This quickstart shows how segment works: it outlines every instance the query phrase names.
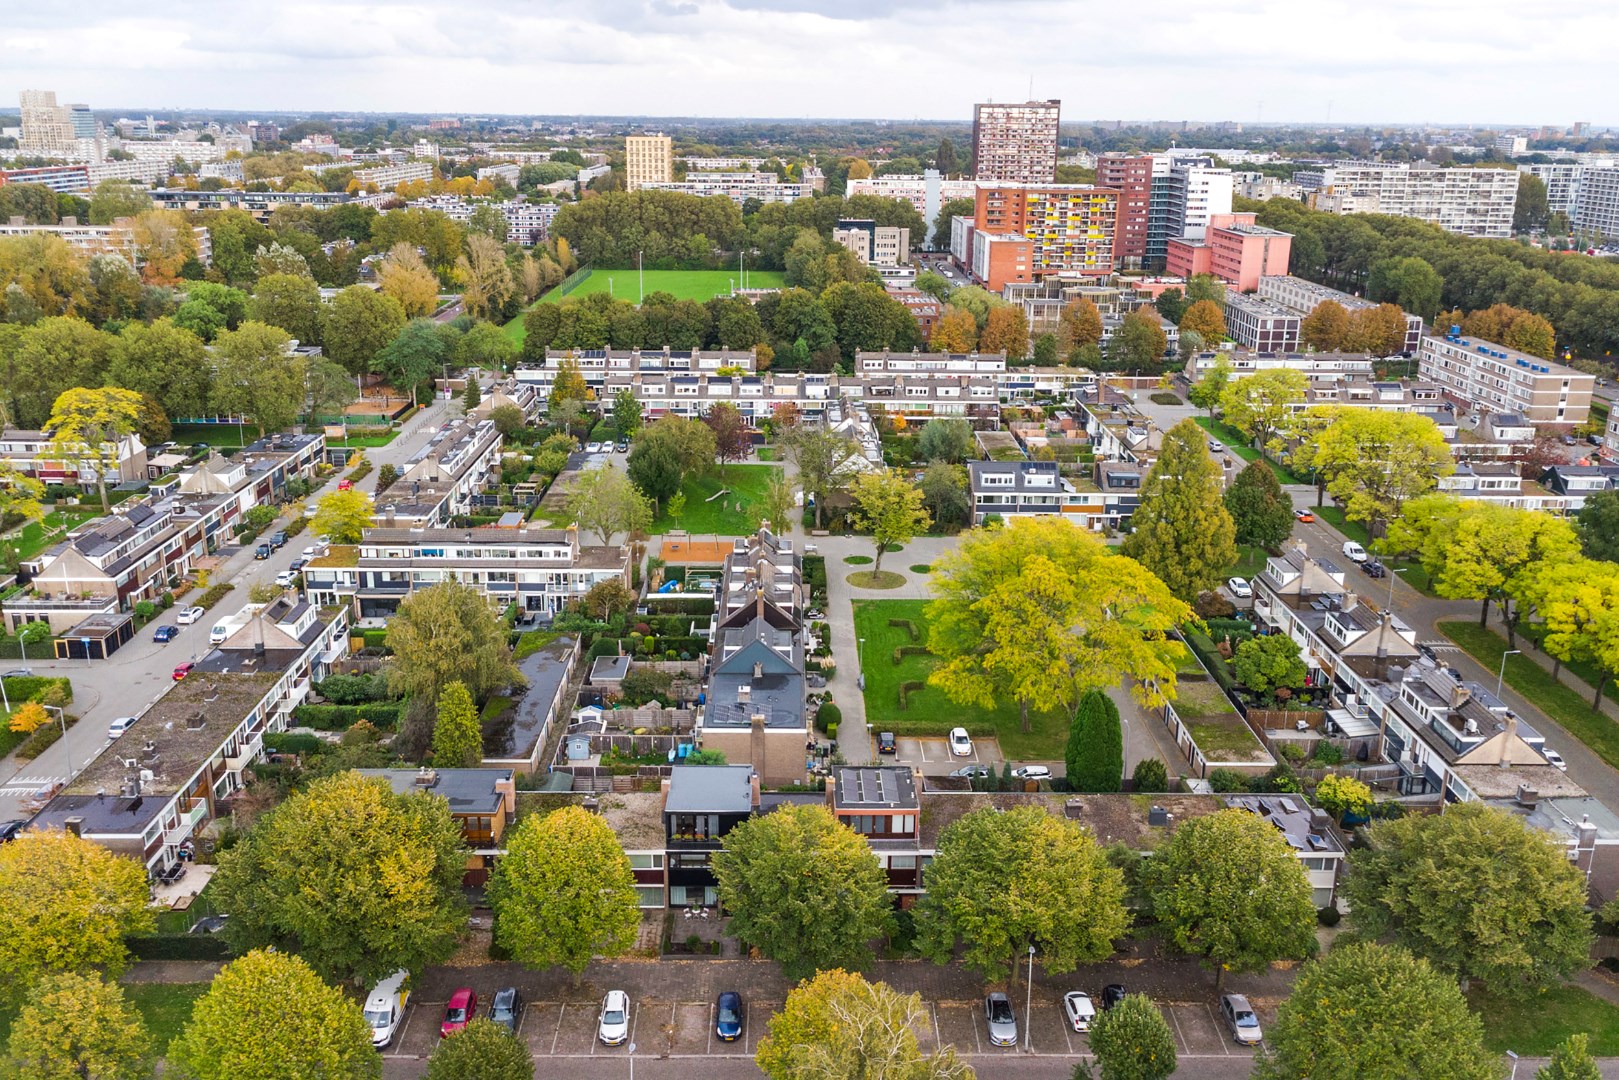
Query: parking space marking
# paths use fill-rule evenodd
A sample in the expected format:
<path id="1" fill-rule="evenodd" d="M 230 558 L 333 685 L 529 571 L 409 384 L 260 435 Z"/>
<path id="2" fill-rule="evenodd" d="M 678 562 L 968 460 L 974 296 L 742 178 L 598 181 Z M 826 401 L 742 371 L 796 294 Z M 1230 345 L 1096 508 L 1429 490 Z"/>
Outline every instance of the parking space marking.
<path id="1" fill-rule="evenodd" d="M 978 1021 L 979 1007 L 975 1004 L 969 1007 L 969 1019 L 971 1024 L 971 1028 L 978 1054 L 983 1054 L 983 1048 L 979 1033 L 979 1026 Z"/>
<path id="2" fill-rule="evenodd" d="M 1205 1002 L 1204 1007 L 1208 1012 L 1217 1032 L 1220 1036 L 1220 1043 L 1223 1053 L 1227 1056 L 1231 1056 L 1231 1051 L 1224 1033 L 1222 1024 L 1219 1017 L 1212 1006 Z"/>
<path id="3" fill-rule="evenodd" d="M 551 1054 L 555 1056 L 561 1032 L 563 1020 L 566 1010 L 566 1004 L 562 1003 L 558 1012 L 557 1025 L 552 1042 Z"/>
<path id="4" fill-rule="evenodd" d="M 931 1015 L 934 1037 L 934 1049 L 937 1050 L 942 1044 L 942 1039 L 940 1033 L 937 1010 L 937 1004 L 933 1002 L 929 1002 L 929 1010 Z"/>
<path id="5" fill-rule="evenodd" d="M 1175 1014 L 1175 1010 L 1172 1008 L 1168 1010 L 1172 1023 L 1175 1028 L 1177 1037 L 1183 1051 L 1189 1053 L 1191 1048 L 1184 1035 L 1181 1031 L 1178 1019 Z M 1160 1008 L 1160 1012 L 1166 1011 Z"/>

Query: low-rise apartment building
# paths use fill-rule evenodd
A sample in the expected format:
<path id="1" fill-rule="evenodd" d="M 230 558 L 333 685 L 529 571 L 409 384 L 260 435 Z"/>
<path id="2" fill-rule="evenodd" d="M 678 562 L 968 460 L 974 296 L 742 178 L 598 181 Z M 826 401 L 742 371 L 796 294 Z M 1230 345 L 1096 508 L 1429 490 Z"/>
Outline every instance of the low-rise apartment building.
<path id="1" fill-rule="evenodd" d="M 1450 333 L 1443 336 L 1423 335 L 1418 354 L 1420 376 L 1440 386 L 1449 398 L 1467 409 L 1517 413 L 1534 425 L 1582 425 L 1588 420 L 1595 376 L 1491 342 Z"/>
<path id="2" fill-rule="evenodd" d="M 1370 378 L 1375 371 L 1373 359 L 1367 354 L 1281 352 L 1233 350 L 1200 352 L 1190 357 L 1184 370 L 1187 378 L 1193 383 L 1223 363 L 1234 377 L 1241 377 L 1263 371 L 1284 369 L 1301 371 L 1313 382 L 1359 377 Z M 1232 323 L 1228 309 L 1228 329 Z"/>
<path id="3" fill-rule="evenodd" d="M 1245 348 L 1259 353 L 1286 354 L 1298 349 L 1300 341 L 1300 328 L 1303 317 L 1299 312 L 1266 298 L 1228 291 L 1224 301 L 1224 318 L 1228 336 Z"/>
<path id="4" fill-rule="evenodd" d="M 1166 270 L 1169 275 L 1189 278 L 1198 274 L 1210 274 L 1242 292 L 1257 290 L 1260 277 L 1286 275 L 1289 268 L 1292 235 L 1256 224 L 1256 215 L 1251 213 L 1210 214 L 1203 238 L 1173 237 L 1166 240 Z"/>
<path id="5" fill-rule="evenodd" d="M 351 197 L 341 192 L 251 192 L 229 189 L 210 192 L 179 189 L 156 189 L 149 193 L 158 208 L 179 210 L 191 213 L 213 210 L 237 209 L 247 212 L 262 224 L 267 224 L 275 210 L 285 206 L 308 207 L 319 209 L 328 209 L 349 202 Z"/>
<path id="6" fill-rule="evenodd" d="M 611 400 L 605 390 L 609 375 L 684 373 L 753 372 L 757 370 L 756 350 L 681 350 L 666 347 L 662 349 L 628 349 L 548 350 L 542 367 L 517 367 L 514 377 L 518 383 L 533 386 L 542 398 L 548 397 L 553 382 L 564 363 L 570 361 L 578 368 L 589 390 L 600 400 Z"/>
<path id="7" fill-rule="evenodd" d="M 678 192 L 703 197 L 729 197 L 740 206 L 751 199 L 764 203 L 789 203 L 813 197 L 814 187 L 808 183 L 783 183 L 774 172 L 700 173 L 688 173 L 685 181 L 645 182 L 640 185 L 640 190 L 660 190 Z"/>
<path id="8" fill-rule="evenodd" d="M 1333 301 L 1352 313 L 1378 306 L 1369 300 L 1291 275 L 1268 275 L 1260 278 L 1257 290 L 1257 297 L 1275 302 L 1304 316 L 1310 314 L 1323 301 Z M 1406 313 L 1406 335 L 1401 352 L 1414 355 L 1419 347 L 1423 332 L 1422 319 L 1417 315 Z"/>
<path id="9" fill-rule="evenodd" d="M 833 241 L 848 249 L 864 265 L 884 267 L 897 267 L 909 263 L 911 239 L 909 228 L 893 226 L 879 226 L 871 219 L 844 219 L 838 221 L 833 231 Z"/>

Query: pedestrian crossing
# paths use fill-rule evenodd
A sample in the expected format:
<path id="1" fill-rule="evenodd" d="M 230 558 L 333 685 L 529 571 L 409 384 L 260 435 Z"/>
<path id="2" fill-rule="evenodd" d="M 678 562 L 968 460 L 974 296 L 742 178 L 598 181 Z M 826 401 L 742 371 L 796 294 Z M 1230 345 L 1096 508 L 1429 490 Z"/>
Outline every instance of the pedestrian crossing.
<path id="1" fill-rule="evenodd" d="M 25 777 L 15 777 L 7 783 L 0 786 L 0 796 L 12 796 L 31 795 L 42 789 L 46 789 L 58 784 L 65 784 L 69 778 L 65 776 L 55 776 L 41 777 L 27 776 Z"/>

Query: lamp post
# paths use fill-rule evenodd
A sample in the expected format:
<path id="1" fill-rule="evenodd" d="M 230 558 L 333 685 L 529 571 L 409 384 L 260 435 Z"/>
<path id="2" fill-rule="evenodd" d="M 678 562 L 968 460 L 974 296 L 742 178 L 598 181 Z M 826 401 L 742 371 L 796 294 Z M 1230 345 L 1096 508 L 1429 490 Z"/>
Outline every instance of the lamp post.
<path id="1" fill-rule="evenodd" d="M 1389 587 L 1388 610 L 1392 613 L 1395 575 L 1407 572 L 1411 568 L 1407 567 L 1400 568 L 1389 568 Z"/>
<path id="2" fill-rule="evenodd" d="M 1504 678 L 1504 670 L 1507 656 L 1521 654 L 1521 650 L 1511 649 L 1503 652 L 1498 673 L 1498 679 L 1495 697 L 1500 700 Z"/>
<path id="3" fill-rule="evenodd" d="M 71 748 L 67 741 L 67 737 L 64 708 L 41 704 L 43 709 L 57 714 L 62 733 L 62 742 L 67 753 L 68 767 L 68 780 L 71 781 L 76 771 L 74 767 Z"/>
<path id="4" fill-rule="evenodd" d="M 1507 1050 L 1506 1055 L 1512 1062 L 1509 1080 L 1515 1080 L 1516 1072 L 1519 1061 L 1519 1055 L 1513 1051 Z"/>
<path id="5" fill-rule="evenodd" d="M 1031 943 L 1028 948 L 1028 973 L 1026 991 L 1026 1005 L 1024 1023 L 1024 1053 L 1030 1052 L 1030 1030 L 1032 1015 L 1032 972 L 1033 962 L 1036 950 L 1035 945 Z"/>
<path id="6" fill-rule="evenodd" d="M 858 639 L 859 645 L 857 652 L 859 667 L 859 671 L 857 681 L 858 688 L 863 691 L 865 686 L 863 649 L 866 639 L 862 637 Z"/>

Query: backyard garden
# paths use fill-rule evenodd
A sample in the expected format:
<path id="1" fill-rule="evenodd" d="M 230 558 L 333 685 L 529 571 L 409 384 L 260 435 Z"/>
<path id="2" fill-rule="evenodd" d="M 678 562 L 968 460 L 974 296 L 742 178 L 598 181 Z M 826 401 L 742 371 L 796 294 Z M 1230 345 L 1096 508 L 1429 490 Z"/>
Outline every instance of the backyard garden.
<path id="1" fill-rule="evenodd" d="M 756 529 L 768 486 L 781 472 L 773 465 L 726 464 L 704 474 L 690 477 L 683 486 L 684 503 L 678 507 L 679 514 L 671 513 L 670 503 L 676 503 L 679 495 L 667 502 L 649 530 L 654 535 L 681 529 L 695 535 L 747 535 Z"/>

